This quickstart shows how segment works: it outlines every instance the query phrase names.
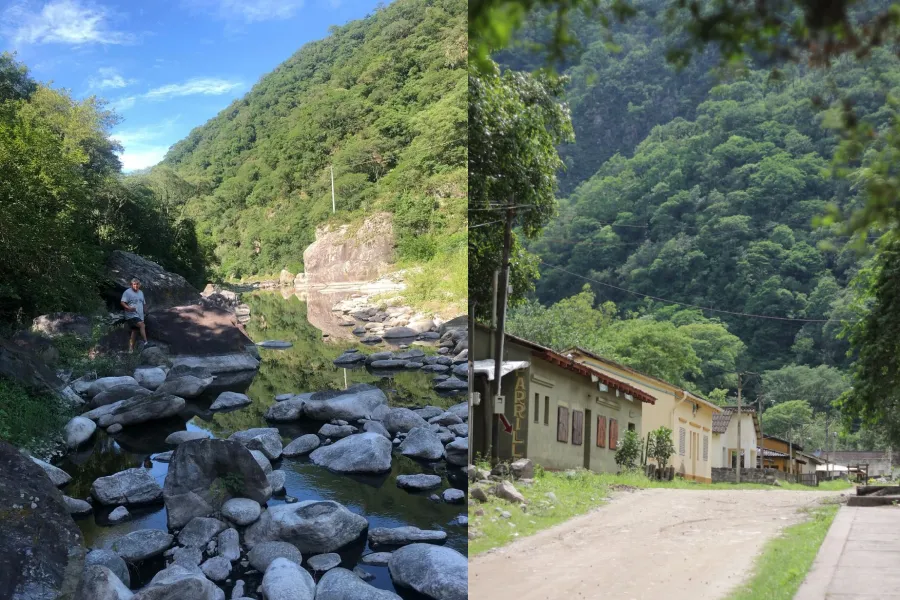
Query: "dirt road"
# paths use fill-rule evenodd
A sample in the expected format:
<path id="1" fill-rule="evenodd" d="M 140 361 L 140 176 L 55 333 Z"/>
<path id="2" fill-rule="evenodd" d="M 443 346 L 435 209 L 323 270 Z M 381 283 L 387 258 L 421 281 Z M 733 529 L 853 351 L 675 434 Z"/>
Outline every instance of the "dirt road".
<path id="1" fill-rule="evenodd" d="M 577 599 L 682 600 L 721 599 L 748 576 L 754 558 L 766 542 L 782 529 L 803 519 L 798 510 L 836 493 L 774 490 L 721 490 L 701 491 L 666 489 L 653 489 L 616 493 L 612 502 L 596 511 L 469 560 L 469 597 L 474 600 L 562 600 Z"/>

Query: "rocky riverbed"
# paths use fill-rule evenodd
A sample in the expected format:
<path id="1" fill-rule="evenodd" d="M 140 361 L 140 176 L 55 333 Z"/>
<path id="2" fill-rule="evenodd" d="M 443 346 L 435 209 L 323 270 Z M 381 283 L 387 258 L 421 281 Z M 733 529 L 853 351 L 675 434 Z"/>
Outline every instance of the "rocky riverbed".
<path id="1" fill-rule="evenodd" d="M 61 490 L 55 509 L 76 518 L 77 530 L 59 528 L 84 538 L 84 556 L 55 555 L 60 579 L 83 583 L 82 598 L 285 598 L 466 598 L 467 590 L 465 503 L 468 414 L 464 398 L 435 390 L 436 365 L 452 371 L 465 362 L 452 335 L 446 338 L 454 347 L 438 355 L 442 335 L 436 323 L 431 347 L 395 348 L 389 360 L 419 364 L 390 370 L 365 359 L 380 348 L 327 344 L 305 319 L 305 306 L 297 300 L 262 294 L 243 298 L 251 312 L 245 326 L 252 339 L 290 342 L 290 347 L 258 350 L 260 358 L 250 380 L 233 377 L 237 365 L 226 361 L 213 369 L 199 361 L 172 360 L 149 348 L 136 372 L 115 379 L 83 380 L 72 386 L 85 399 L 85 413 L 71 422 L 65 432 L 71 452 L 56 467 L 31 461 L 54 491 L 33 492 L 35 497 Z M 344 367 L 340 360 L 359 354 L 364 358 Z"/>

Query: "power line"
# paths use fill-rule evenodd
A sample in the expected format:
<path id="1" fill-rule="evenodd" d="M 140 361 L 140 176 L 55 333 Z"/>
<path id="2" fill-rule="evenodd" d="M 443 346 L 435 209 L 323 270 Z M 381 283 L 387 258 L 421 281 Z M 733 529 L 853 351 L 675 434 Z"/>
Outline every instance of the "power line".
<path id="1" fill-rule="evenodd" d="M 473 229 L 476 228 L 504 222 L 504 220 L 494 220 L 496 221 L 492 221 L 475 225 L 469 226 L 468 230 L 469 229 Z"/>
<path id="2" fill-rule="evenodd" d="M 753 314 L 712 308 L 680 302 L 637 292 L 580 275 L 559 267 L 540 261 L 540 264 L 550 268 L 555 269 L 590 282 L 634 295 L 681 306 L 688 308 L 693 308 L 706 311 L 744 317 L 792 322 L 815 323 L 825 323 L 839 321 L 838 319 L 805 319 Z"/>

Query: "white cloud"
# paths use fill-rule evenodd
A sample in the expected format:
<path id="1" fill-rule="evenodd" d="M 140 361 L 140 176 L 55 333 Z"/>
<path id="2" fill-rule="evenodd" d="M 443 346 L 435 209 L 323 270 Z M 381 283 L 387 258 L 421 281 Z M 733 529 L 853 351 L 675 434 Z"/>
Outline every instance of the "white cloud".
<path id="1" fill-rule="evenodd" d="M 132 41 L 132 35 L 110 29 L 108 23 L 108 14 L 102 7 L 84 4 L 79 0 L 51 0 L 39 8 L 33 2 L 26 0 L 10 6 L 0 17 L 0 22 L 4 36 L 11 39 L 14 44 L 42 44 L 53 43 L 74 45 L 97 44 L 123 44 Z"/>
<path id="2" fill-rule="evenodd" d="M 272 20 L 280 20 L 292 17 L 304 4 L 304 0 L 185 0 L 188 6 L 214 15 L 225 20 L 239 20 L 250 23 Z"/>
<path id="3" fill-rule="evenodd" d="M 124 149 L 119 156 L 123 166 L 125 172 L 144 169 L 155 165 L 163 159 L 170 146 L 163 143 L 166 138 L 171 139 L 177 132 L 173 129 L 179 117 L 177 116 L 154 125 L 116 132 L 110 135 L 110 139 L 118 142 Z"/>
<path id="4" fill-rule="evenodd" d="M 100 68 L 98 71 L 98 77 L 90 79 L 89 86 L 93 89 L 113 89 L 126 87 L 136 82 L 136 79 L 126 79 L 113 68 Z"/>
<path id="5" fill-rule="evenodd" d="M 108 104 L 108 108 L 109 108 L 117 112 L 120 112 L 129 109 L 133 107 L 136 101 L 136 96 L 131 96 L 129 97 L 124 97 L 117 100 L 113 101 Z"/>
<path id="6" fill-rule="evenodd" d="M 232 91 L 242 86 L 242 82 L 215 78 L 193 78 L 183 83 L 177 84 L 170 84 L 153 89 L 142 96 L 152 100 L 159 100 L 167 98 L 194 95 L 221 95 Z"/>
<path id="7" fill-rule="evenodd" d="M 125 150 L 119 157 L 123 167 L 123 172 L 129 172 L 143 169 L 157 165 L 164 157 L 170 146 L 152 146 L 136 151 Z"/>

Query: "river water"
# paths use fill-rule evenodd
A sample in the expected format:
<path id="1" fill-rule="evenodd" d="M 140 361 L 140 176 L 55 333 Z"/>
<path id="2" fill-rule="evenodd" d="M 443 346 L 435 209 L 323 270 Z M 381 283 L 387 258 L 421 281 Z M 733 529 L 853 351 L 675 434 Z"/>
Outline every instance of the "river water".
<path id="1" fill-rule="evenodd" d="M 262 359 L 259 371 L 250 383 L 206 391 L 203 397 L 191 400 L 181 416 L 127 428 L 113 439 L 98 428 L 93 445 L 67 457 L 60 466 L 74 478 L 63 492 L 74 498 L 87 498 L 94 479 L 143 464 L 163 486 L 169 464 L 153 460 L 156 455 L 174 449 L 165 444 L 166 437 L 176 430 L 207 431 L 212 437 L 225 438 L 237 431 L 258 427 L 273 427 L 263 417 L 276 395 L 343 388 L 356 383 L 371 383 L 384 391 L 391 406 L 421 407 L 431 405 L 445 408 L 465 400 L 465 395 L 439 396 L 432 389 L 432 374 L 413 371 L 384 376 L 361 369 L 336 368 L 331 362 L 348 347 L 359 346 L 352 336 L 331 334 L 323 340 L 323 331 L 330 331 L 330 308 L 341 296 L 301 298 L 276 292 L 258 292 L 242 295 L 253 314 L 245 329 L 254 341 L 273 339 L 293 342 L 292 348 L 281 350 L 260 349 Z M 286 472 L 286 494 L 299 500 L 334 500 L 368 519 L 370 528 L 409 526 L 447 531 L 446 545 L 467 554 L 467 526 L 454 524 L 457 517 L 466 513 L 465 505 L 452 505 L 430 500 L 429 496 L 451 486 L 466 490 L 466 479 L 458 467 L 448 473 L 446 464 L 423 464 L 394 453 L 392 471 L 386 476 L 363 478 L 332 473 L 311 463 L 306 457 L 273 461 L 273 468 Z M 128 507 L 133 520 L 110 526 L 107 516 L 113 507 L 95 509 L 95 514 L 78 521 L 88 548 L 107 547 L 113 540 L 134 530 L 150 528 L 167 530 L 165 507 L 161 504 L 144 507 Z M 387 568 L 357 564 L 361 555 L 371 551 L 361 543 L 342 552 L 342 567 L 352 569 L 357 565 L 375 577 L 369 583 L 379 588 L 393 590 L 407 598 L 418 597 L 393 587 Z M 439 473 L 443 478 L 442 488 L 426 493 L 410 493 L 395 486 L 398 474 Z M 212 414 L 207 408 L 223 389 L 247 393 L 253 404 L 232 412 Z M 132 568 L 132 589 L 146 583 L 154 573 L 165 566 L 162 556 Z M 303 433 L 315 433 L 322 423 L 302 422 L 277 425 L 285 445 Z M 255 592 L 262 575 L 242 576 L 237 562 L 229 583 L 222 585 L 228 598 L 236 578 L 244 579 L 248 596 L 259 597 Z M 286 502 L 284 495 L 270 499 L 269 507 Z M 387 349 L 383 347 L 367 348 L 367 352 Z M 320 307 L 329 307 L 327 316 Z"/>

